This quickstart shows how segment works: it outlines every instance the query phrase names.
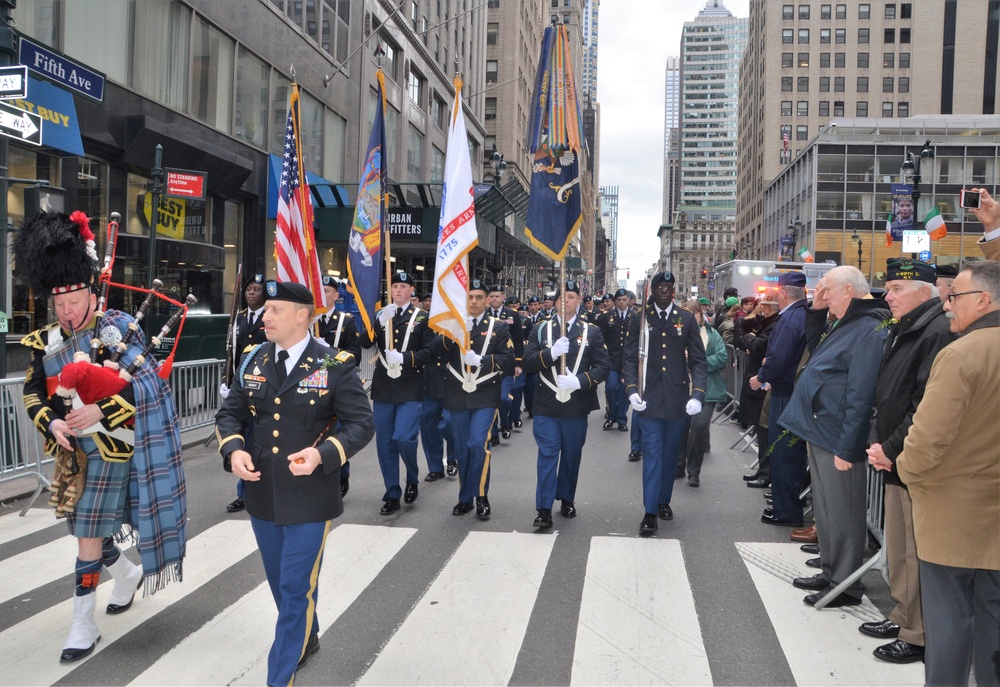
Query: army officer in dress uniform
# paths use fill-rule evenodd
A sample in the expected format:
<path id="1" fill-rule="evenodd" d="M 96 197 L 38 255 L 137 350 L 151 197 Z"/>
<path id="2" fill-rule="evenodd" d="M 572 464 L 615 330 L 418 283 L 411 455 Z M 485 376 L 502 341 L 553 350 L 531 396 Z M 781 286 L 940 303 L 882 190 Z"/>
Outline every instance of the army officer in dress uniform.
<path id="1" fill-rule="evenodd" d="M 230 393 L 216 417 L 220 452 L 231 464 L 233 472 L 245 482 L 246 505 L 271 591 L 278 609 L 274 640 L 268 656 L 267 685 L 291 685 L 296 671 L 319 646 L 316 612 L 317 592 L 315 581 L 322 559 L 325 540 L 333 519 L 343 513 L 339 477 L 341 466 L 372 439 L 374 428 L 371 411 L 350 353 L 343 351 L 334 354 L 308 334 L 314 298 L 304 285 L 271 281 L 265 283 L 265 331 L 269 342 L 258 346 L 245 356 Z M 251 426 L 249 443 L 243 437 L 246 426 Z"/>
<path id="2" fill-rule="evenodd" d="M 411 305 L 410 298 L 413 291 L 413 277 L 405 272 L 398 272 L 392 275 L 390 289 L 391 303 L 379 312 L 372 339 L 366 331 L 360 336 L 363 348 L 375 347 L 378 351 L 378 362 L 373 377 L 371 392 L 376 430 L 376 444 L 379 462 L 386 489 L 380 514 L 389 515 L 400 509 L 400 496 L 408 504 L 415 502 L 418 496 L 419 471 L 417 460 L 417 449 L 424 389 L 424 368 L 430 360 L 434 332 L 429 328 L 427 313 Z M 405 493 L 399 484 L 399 462 L 401 458 L 405 467 Z"/>
<path id="3" fill-rule="evenodd" d="M 575 495 L 583 448 L 586 438 L 588 413 L 600 408 L 596 388 L 607 377 L 610 367 L 608 353 L 599 328 L 582 320 L 579 311 L 581 301 L 579 283 L 571 280 L 566 282 L 560 301 L 566 320 L 565 336 L 560 336 L 560 323 L 558 314 L 536 327 L 526 345 L 522 362 L 525 371 L 538 373 L 533 406 L 534 412 L 533 433 L 538 446 L 536 502 L 537 516 L 532 525 L 541 528 L 552 527 L 551 510 L 555 499 L 561 500 L 561 514 L 567 518 L 576 518 Z M 565 355 L 565 371 L 561 370 L 561 359 Z"/>
<path id="4" fill-rule="evenodd" d="M 449 338 L 438 335 L 432 347 L 435 359 L 445 365 L 446 392 L 443 400 L 447 423 L 451 427 L 455 442 L 460 484 L 459 501 L 451 512 L 457 517 L 472 511 L 474 499 L 478 518 L 487 521 L 492 514 L 488 497 L 490 470 L 490 435 L 500 408 L 502 380 L 514 367 L 515 349 L 507 325 L 503 320 L 490 316 L 486 309 L 488 290 L 479 279 L 470 281 L 468 301 L 470 349 L 462 356 L 459 346 Z"/>
<path id="5" fill-rule="evenodd" d="M 695 416 L 701 411 L 707 384 L 707 360 L 698 325 L 693 315 L 673 304 L 675 277 L 667 271 L 656 275 L 651 280 L 652 303 L 645 305 L 645 326 L 641 327 L 641 317 L 635 317 L 626 343 L 624 366 L 626 393 L 634 410 L 633 423 L 639 427 L 643 465 L 643 496 L 645 515 L 640 525 L 640 534 L 650 534 L 657 529 L 657 517 L 666 520 L 674 518 L 670 504 L 678 456 L 688 415 Z M 644 382 L 643 393 L 639 394 L 638 381 L 641 375 Z"/>
<path id="6" fill-rule="evenodd" d="M 627 420 L 628 405 L 624 391 L 622 372 L 625 342 L 635 314 L 628 306 L 628 292 L 624 289 L 619 289 L 615 295 L 615 307 L 596 316 L 596 323 L 600 328 L 608 349 L 611 367 L 606 383 L 605 390 L 607 414 L 603 429 L 610 430 L 616 422 L 620 431 L 628 431 Z"/>
<path id="7" fill-rule="evenodd" d="M 350 313 L 337 311 L 336 304 L 340 296 L 337 278 L 330 276 L 322 276 L 322 282 L 328 306 L 327 310 L 316 318 L 316 322 L 319 338 L 323 339 L 330 347 L 351 353 L 353 357 L 353 363 L 356 369 L 360 359 L 361 349 L 356 321 Z M 349 490 L 350 462 L 346 462 L 341 471 L 341 496 L 345 497 Z"/>

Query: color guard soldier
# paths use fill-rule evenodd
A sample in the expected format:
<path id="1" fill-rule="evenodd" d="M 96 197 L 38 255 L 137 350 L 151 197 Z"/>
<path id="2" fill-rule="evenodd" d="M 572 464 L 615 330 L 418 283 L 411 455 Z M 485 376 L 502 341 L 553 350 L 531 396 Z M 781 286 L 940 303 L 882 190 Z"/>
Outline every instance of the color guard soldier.
<path id="1" fill-rule="evenodd" d="M 531 372 L 525 372 L 524 403 L 524 409 L 529 420 L 533 418 L 533 404 L 534 392 L 537 382 L 537 373 Z M 532 326 L 532 332 L 536 329 L 539 324 L 545 320 L 540 299 L 536 296 L 531 296 L 528 300 L 527 304 L 528 308 L 528 316 Z M 525 342 L 529 339 L 526 335 Z"/>
<path id="2" fill-rule="evenodd" d="M 278 614 L 274 640 L 268 656 L 267 685 L 289 685 L 307 657 L 319 649 L 316 580 L 331 522 L 343 512 L 339 476 L 342 465 L 370 441 L 374 431 L 371 411 L 350 353 L 342 351 L 335 354 L 309 335 L 314 296 L 305 285 L 268 281 L 265 286 L 267 334 L 269 341 L 258 346 L 245 356 L 230 392 L 216 418 L 220 452 L 246 486 L 246 506 Z"/>
<path id="3" fill-rule="evenodd" d="M 322 282 L 328 306 L 328 310 L 317 318 L 319 336 L 331 347 L 340 351 L 347 351 L 353 355 L 353 363 L 356 370 L 361 354 L 361 349 L 358 331 L 355 319 L 350 313 L 337 311 L 336 306 L 337 301 L 340 297 L 337 278 L 330 276 L 322 276 Z M 345 497 L 349 490 L 350 461 L 341 468 L 341 496 Z"/>
<path id="4" fill-rule="evenodd" d="M 521 324 L 516 312 L 504 306 L 503 286 L 498 284 L 491 287 L 488 298 L 487 314 L 505 323 L 514 346 L 515 356 L 514 367 L 505 374 L 502 381 L 500 413 L 491 438 L 491 445 L 495 446 L 500 444 L 500 434 L 505 440 L 510 438 L 512 426 L 511 408 L 512 404 L 512 390 L 514 385 L 515 377 L 521 374 L 521 357 L 523 352 L 524 342 Z"/>
<path id="5" fill-rule="evenodd" d="M 634 317 L 625 348 L 624 369 L 627 395 L 634 410 L 633 423 L 639 427 L 643 465 L 643 497 L 645 515 L 640 525 L 640 534 L 650 534 L 658 528 L 657 517 L 668 521 L 674 517 L 670 505 L 678 456 L 688 415 L 697 415 L 701 410 L 707 384 L 707 365 L 706 354 L 694 316 L 673 304 L 675 278 L 670 271 L 656 274 L 651 281 L 652 303 L 645 306 L 645 326 L 641 328 L 641 317 Z M 642 397 L 637 386 L 641 374 L 644 382 Z"/>
<path id="6" fill-rule="evenodd" d="M 448 374 L 444 363 L 433 356 L 424 371 L 425 385 L 421 411 L 420 439 L 428 469 L 425 481 L 432 482 L 444 478 L 446 468 L 448 476 L 455 476 L 458 472 L 454 438 L 450 425 L 445 418 L 444 401 L 447 391 L 447 380 Z M 447 443 L 447 469 L 445 465 L 445 443 Z M 430 312 L 429 304 L 425 311 Z"/>
<path id="7" fill-rule="evenodd" d="M 413 277 L 404 272 L 396 272 L 391 279 L 390 293 L 392 303 L 379 311 L 372 338 L 364 331 L 361 336 L 362 348 L 377 348 L 379 362 L 375 369 L 371 391 L 378 457 L 386 489 L 380 514 L 388 515 L 400 509 L 400 496 L 409 505 L 418 498 L 419 471 L 417 461 L 417 448 L 424 388 L 423 369 L 430 360 L 430 346 L 434 335 L 428 324 L 427 313 L 411 305 L 410 299 L 413 289 Z M 405 494 L 399 483 L 399 462 L 401 458 L 405 467 Z"/>
<path id="8" fill-rule="evenodd" d="M 610 430 L 616 422 L 620 432 L 628 431 L 627 414 L 628 408 L 622 375 L 624 356 L 624 347 L 634 314 L 628 306 L 628 292 L 620 288 L 615 295 L 615 308 L 599 315 L 596 322 L 600 328 L 608 349 L 611 366 L 605 385 L 606 406 L 607 412 L 603 430 Z"/>
<path id="9" fill-rule="evenodd" d="M 433 343 L 434 358 L 445 365 L 446 373 L 446 391 L 444 399 L 446 422 L 451 426 L 455 442 L 460 484 L 459 501 L 451 512 L 458 517 L 473 510 L 473 500 L 479 520 L 489 520 L 492 511 L 488 496 L 490 476 L 490 433 L 499 410 L 503 375 L 514 368 L 514 345 L 505 322 L 489 315 L 486 308 L 488 293 L 482 282 L 475 279 L 470 282 L 468 307 L 469 315 L 470 348 L 463 356 L 457 344 L 449 338 L 438 336 Z"/>
<path id="10" fill-rule="evenodd" d="M 552 527 L 551 511 L 555 499 L 561 500 L 561 514 L 567 518 L 576 518 L 575 495 L 583 448 L 586 438 L 588 413 L 600 408 L 596 389 L 607 376 L 610 366 L 607 349 L 598 327 L 579 318 L 580 290 L 577 282 L 571 280 L 567 281 L 560 300 L 567 318 L 565 336 L 560 337 L 559 317 L 555 316 L 537 327 L 526 345 L 523 363 L 526 371 L 539 373 L 533 408 L 536 415 L 533 425 L 533 433 L 538 447 L 535 528 Z M 561 359 L 565 355 L 565 373 L 561 372 Z"/>
<path id="11" fill-rule="evenodd" d="M 522 373 L 516 375 L 511 393 L 512 403 L 511 415 L 512 419 L 512 427 L 516 429 L 523 427 L 522 416 L 522 403 L 524 399 L 529 376 L 522 369 Z M 525 343 L 530 336 L 533 326 L 526 306 L 513 299 L 512 309 L 515 309 L 521 324 L 523 336 Z"/>

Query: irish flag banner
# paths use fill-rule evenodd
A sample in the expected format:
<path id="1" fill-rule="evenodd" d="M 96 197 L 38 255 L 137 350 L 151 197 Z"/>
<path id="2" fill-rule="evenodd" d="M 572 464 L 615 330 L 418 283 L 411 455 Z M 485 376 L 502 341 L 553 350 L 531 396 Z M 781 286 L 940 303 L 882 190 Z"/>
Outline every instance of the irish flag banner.
<path id="1" fill-rule="evenodd" d="M 935 207 L 924 217 L 924 222 L 925 228 L 932 240 L 939 240 L 945 237 L 947 233 L 947 227 L 938 209 Z"/>

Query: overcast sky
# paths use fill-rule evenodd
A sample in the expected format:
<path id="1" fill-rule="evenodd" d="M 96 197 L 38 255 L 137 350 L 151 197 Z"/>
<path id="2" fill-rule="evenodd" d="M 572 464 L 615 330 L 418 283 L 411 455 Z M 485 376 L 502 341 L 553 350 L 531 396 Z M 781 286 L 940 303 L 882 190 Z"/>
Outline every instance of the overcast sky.
<path id="1" fill-rule="evenodd" d="M 683 23 L 694 19 L 705 4 L 704 0 L 602 0 L 599 14 L 598 101 L 601 107 L 600 186 L 619 186 L 618 267 L 631 269 L 630 286 L 658 259 L 659 244 L 656 234 L 662 218 L 664 84 L 666 57 L 678 54 Z M 749 0 L 723 0 L 726 7 L 737 17 L 749 17 Z M 623 270 L 618 278 L 626 277 Z"/>

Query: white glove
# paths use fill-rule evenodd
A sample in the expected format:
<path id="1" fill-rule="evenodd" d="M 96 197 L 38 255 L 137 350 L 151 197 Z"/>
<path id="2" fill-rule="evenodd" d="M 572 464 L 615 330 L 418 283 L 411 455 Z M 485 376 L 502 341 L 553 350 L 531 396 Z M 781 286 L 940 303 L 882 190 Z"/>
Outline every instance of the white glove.
<path id="1" fill-rule="evenodd" d="M 702 404 L 699 400 L 692 398 L 687 402 L 686 407 L 686 413 L 692 416 L 697 415 L 701 412 L 702 408 Z"/>
<path id="2" fill-rule="evenodd" d="M 385 358 L 388 365 L 393 366 L 402 366 L 404 359 L 403 353 L 390 349 L 385 351 Z"/>
<path id="3" fill-rule="evenodd" d="M 576 375 L 567 374 L 557 376 L 557 384 L 559 389 L 573 391 L 578 390 L 582 387 L 579 379 Z"/>
<path id="4" fill-rule="evenodd" d="M 638 393 L 634 393 L 629 396 L 629 400 L 630 404 L 634 411 L 642 412 L 646 409 L 647 405 L 640 397 Z"/>
<path id="5" fill-rule="evenodd" d="M 378 319 L 379 323 L 385 327 L 391 322 L 393 317 L 395 313 L 395 306 L 390 305 L 390 306 L 385 307 L 380 311 L 378 315 Z"/>
<path id="6" fill-rule="evenodd" d="M 471 367 L 476 367 L 480 366 L 482 361 L 482 357 L 473 351 L 469 349 L 465 354 L 463 358 L 463 362 L 467 365 Z"/>
<path id="7" fill-rule="evenodd" d="M 553 359 L 560 357 L 567 354 L 570 346 L 568 338 L 564 337 L 561 337 L 554 342 L 550 349 L 550 352 Z"/>
<path id="8" fill-rule="evenodd" d="M 473 328 L 474 320 L 474 318 L 470 317 L 466 317 L 465 320 L 465 324 L 466 330 L 471 332 Z"/>
<path id="9" fill-rule="evenodd" d="M 227 399 L 230 392 L 230 389 L 224 382 L 220 384 L 219 391 L 220 395 L 223 400 Z"/>

